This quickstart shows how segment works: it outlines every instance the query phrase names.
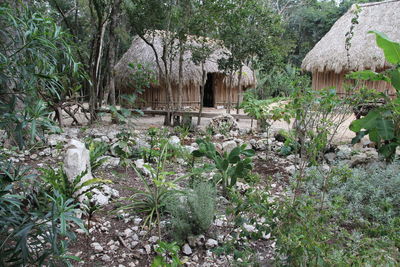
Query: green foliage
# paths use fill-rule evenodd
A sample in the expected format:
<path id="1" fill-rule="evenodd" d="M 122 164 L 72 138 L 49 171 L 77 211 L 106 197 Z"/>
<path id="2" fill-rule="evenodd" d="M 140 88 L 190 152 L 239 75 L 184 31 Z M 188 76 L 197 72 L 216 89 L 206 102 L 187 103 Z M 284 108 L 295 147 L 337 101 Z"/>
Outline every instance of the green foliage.
<path id="1" fill-rule="evenodd" d="M 213 178 L 215 183 L 217 184 L 221 183 L 224 189 L 225 190 L 234 187 L 236 183 L 239 178 L 244 178 L 251 171 L 252 167 L 252 158 L 255 154 L 254 150 L 250 149 L 245 149 L 246 145 L 239 146 L 233 149 L 230 153 L 224 152 L 225 153 L 218 152 L 215 148 L 214 144 L 208 140 L 198 139 L 195 142 L 199 145 L 199 149 L 192 152 L 193 157 L 206 157 L 213 161 L 213 165 L 205 165 L 203 169 L 211 169 L 215 168 L 218 172 Z"/>
<path id="2" fill-rule="evenodd" d="M 92 141 L 87 145 L 89 150 L 90 156 L 90 164 L 92 172 L 99 168 L 103 163 L 107 161 L 107 158 L 102 158 L 109 149 L 110 148 L 108 144 L 103 142 L 98 142 Z"/>
<path id="3" fill-rule="evenodd" d="M 158 245 L 158 246 L 155 250 L 158 254 L 153 260 L 151 267 L 176 267 L 183 266 L 184 262 L 179 258 L 179 252 L 180 248 L 179 247 L 175 242 L 171 243 L 164 242 L 159 240 Z"/>
<path id="4" fill-rule="evenodd" d="M 55 191 L 50 194 L 45 193 L 44 189 L 34 176 L 26 175 L 26 172 L 16 167 L 0 162 L 0 266 L 56 266 L 65 265 L 72 266 L 71 261 L 79 261 L 80 259 L 68 253 L 68 245 L 75 237 L 74 233 L 71 229 L 71 222 L 84 229 L 83 223 L 80 219 L 76 218 L 77 209 L 72 199 L 67 199 L 62 195 Z"/>
<path id="5" fill-rule="evenodd" d="M 307 266 L 311 264 L 317 266 L 395 266 L 399 264 L 400 254 L 398 249 L 400 225 L 399 219 L 399 165 L 390 165 L 385 168 L 381 166 L 374 166 L 367 169 L 361 169 L 351 170 L 347 168 L 336 168 L 328 173 L 324 173 L 315 168 L 309 172 L 306 183 L 301 188 L 302 194 L 294 200 L 290 199 L 285 199 L 277 209 L 279 222 L 274 230 L 274 234 L 277 240 L 277 250 L 280 254 L 279 263 L 284 266 Z"/>
<path id="6" fill-rule="evenodd" d="M 48 168 L 41 168 L 42 175 L 40 177 L 43 181 L 50 185 L 52 190 L 55 190 L 65 197 L 68 198 L 78 198 L 78 197 L 86 194 L 90 191 L 101 186 L 103 184 L 112 182 L 109 180 L 105 180 L 97 178 L 93 178 L 86 181 L 82 183 L 82 179 L 87 173 L 87 171 L 82 172 L 80 175 L 76 176 L 72 182 L 69 181 L 67 176 L 63 169 L 63 165 L 61 163 L 58 168 L 53 168 L 49 166 Z"/>
<path id="7" fill-rule="evenodd" d="M 177 188 L 177 182 L 190 176 L 190 174 L 171 180 L 167 179 L 175 173 L 171 172 L 165 171 L 166 150 L 166 146 L 163 146 L 155 167 L 147 164 L 145 167 L 150 174 L 150 180 L 143 175 L 134 167 L 133 168 L 142 181 L 144 186 L 144 189 L 129 188 L 135 193 L 126 199 L 131 203 L 121 206 L 121 209 L 129 210 L 133 210 L 136 212 L 142 212 L 146 214 L 146 218 L 143 224 L 150 226 L 157 225 L 159 232 L 159 236 L 161 236 L 160 222 L 161 216 L 164 211 L 168 200 L 171 196 L 180 192 Z"/>
<path id="8" fill-rule="evenodd" d="M 316 91 L 309 89 L 298 90 L 296 91 L 287 107 L 287 111 L 295 120 L 292 131 L 293 137 L 298 143 L 296 154 L 297 152 L 301 157 L 311 164 L 316 164 L 321 158 L 322 154 L 330 145 L 339 128 L 349 116 L 351 106 L 355 104 L 352 99 L 346 98 L 342 98 L 337 95 L 335 90 L 329 88 Z"/>
<path id="9" fill-rule="evenodd" d="M 216 191 L 214 185 L 206 182 L 198 182 L 193 185 L 193 190 L 189 189 L 184 191 L 182 195 L 176 195 L 168 201 L 167 208 L 168 213 L 171 215 L 171 228 L 172 232 L 171 235 L 173 239 L 180 242 L 185 241 L 189 235 L 197 235 L 203 233 L 208 230 L 214 220 Z"/>
<path id="10" fill-rule="evenodd" d="M 400 113 L 400 106 L 399 97 L 395 100 L 391 100 L 387 97 L 385 97 L 387 104 L 372 110 L 363 118 L 353 121 L 350 126 L 350 130 L 354 131 L 358 135 L 351 141 L 354 143 L 359 142 L 361 138 L 367 135 L 369 136 L 370 140 L 376 143 L 379 149 L 379 153 L 383 155 L 389 161 L 394 159 L 396 149 L 400 143 L 400 135 L 399 131 L 400 127 L 400 121 L 399 117 Z M 377 44 L 383 50 L 386 60 L 396 66 L 382 73 L 377 73 L 368 70 L 364 71 L 352 73 L 347 77 L 360 80 L 383 81 L 389 82 L 396 89 L 398 97 L 400 90 L 400 44 L 389 39 L 385 34 L 376 31 L 372 31 L 369 33 L 375 33 Z"/>
<path id="11" fill-rule="evenodd" d="M 342 198 L 344 208 L 348 213 L 348 220 L 370 227 L 376 224 L 384 224 L 389 223 L 400 216 L 400 184 L 399 165 L 395 163 L 387 166 L 377 165 L 371 166 L 365 169 L 360 169 L 350 170 L 346 168 L 340 168 L 332 170 L 327 181 L 324 186 L 323 176 L 317 171 L 312 171 L 309 175 L 309 180 L 304 187 L 308 194 L 319 196 L 322 192 L 326 192 L 327 202 L 331 203 L 336 201 L 338 197 Z"/>
<path id="12" fill-rule="evenodd" d="M 258 75 L 259 81 L 257 88 L 258 95 L 262 96 L 262 98 L 269 97 L 288 97 L 298 88 L 304 88 L 309 87 L 311 83 L 309 75 L 300 73 L 300 70 L 289 64 L 281 68 L 279 67 L 275 67 L 271 70 L 265 73 L 261 71 Z"/>
<path id="13" fill-rule="evenodd" d="M 68 37 L 54 21 L 42 14 L 36 13 L 34 9 L 24 5 L 19 9 L 0 5 L 0 25 L 3 30 L 0 35 L 3 44 L 0 48 L 0 113 L 3 118 L 0 127 L 6 130 L 14 143 L 21 148 L 35 143 L 37 138 L 43 136 L 43 130 L 56 130 L 49 117 L 50 108 L 54 110 L 60 102 L 64 101 L 65 96 L 72 93 L 76 85 L 72 81 L 79 73 L 79 63 L 75 62 L 71 52 Z"/>
<path id="14" fill-rule="evenodd" d="M 111 148 L 116 155 L 121 158 L 121 164 L 126 166 L 126 167 L 130 165 L 132 160 L 132 159 L 137 158 L 140 154 L 140 153 L 136 148 L 136 142 L 133 137 L 132 133 L 125 131 L 124 131 L 117 134 L 118 141 Z"/>

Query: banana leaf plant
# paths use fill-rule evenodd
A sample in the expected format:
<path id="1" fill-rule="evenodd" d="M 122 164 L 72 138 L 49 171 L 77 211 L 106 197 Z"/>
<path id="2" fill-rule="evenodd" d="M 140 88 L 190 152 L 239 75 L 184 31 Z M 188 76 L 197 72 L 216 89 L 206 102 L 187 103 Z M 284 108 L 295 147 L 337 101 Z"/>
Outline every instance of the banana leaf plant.
<path id="1" fill-rule="evenodd" d="M 370 140 L 376 143 L 378 147 L 378 152 L 388 161 L 394 160 L 396 149 L 400 144 L 400 101 L 399 97 L 400 91 L 400 44 L 390 39 L 383 33 L 376 31 L 370 31 L 369 33 L 375 34 L 377 44 L 383 51 L 386 61 L 394 67 L 380 73 L 369 70 L 354 72 L 348 75 L 347 78 L 356 80 L 377 81 L 384 81 L 390 83 L 396 91 L 397 95 L 396 99 L 391 100 L 387 97 L 387 103 L 383 106 L 373 109 L 364 117 L 356 120 L 352 122 L 349 128 L 356 133 L 356 137 L 353 138 L 352 143 L 357 143 L 365 136 L 369 136 Z"/>
<path id="2" fill-rule="evenodd" d="M 217 171 L 213 178 L 215 183 L 217 184 L 221 183 L 224 189 L 225 190 L 234 186 L 239 178 L 243 178 L 251 171 L 252 167 L 252 158 L 255 154 L 254 150 L 250 149 L 246 149 L 246 145 L 245 144 L 238 146 L 233 149 L 229 153 L 225 152 L 218 152 L 215 147 L 213 143 L 208 140 L 200 139 L 196 140 L 196 142 L 199 146 L 199 149 L 192 152 L 193 157 L 206 157 L 211 160 L 212 160 L 213 164 L 207 166 L 203 169 L 211 169 L 215 168 Z"/>

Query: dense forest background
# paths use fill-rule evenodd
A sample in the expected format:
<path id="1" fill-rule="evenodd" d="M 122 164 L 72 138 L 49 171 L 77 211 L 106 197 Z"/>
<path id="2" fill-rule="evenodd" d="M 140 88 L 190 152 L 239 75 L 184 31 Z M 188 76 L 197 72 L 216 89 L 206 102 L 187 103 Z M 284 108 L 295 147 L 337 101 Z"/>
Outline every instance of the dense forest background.
<path id="1" fill-rule="evenodd" d="M 95 109 L 106 103 L 115 105 L 118 100 L 114 82 L 113 68 L 117 61 L 128 48 L 135 35 L 143 36 L 150 30 L 164 30 L 173 33 L 170 39 L 184 41 L 187 35 L 205 36 L 223 41 L 224 45 L 230 49 L 232 56 L 221 66 L 227 71 L 237 71 L 240 64 L 245 63 L 257 71 L 261 98 L 288 94 L 299 73 L 298 69 L 304 56 L 329 29 L 338 18 L 354 3 L 367 1 L 348 0 L 340 1 L 294 0 L 99 0 L 6 0 L 1 6 L 0 29 L 0 73 L 2 110 L 10 115 L 19 102 L 34 103 L 36 110 L 45 110 L 40 100 L 61 120 L 61 114 L 70 105 L 89 101 L 91 121 L 96 119 Z M 175 58 L 180 55 L 168 55 Z"/>

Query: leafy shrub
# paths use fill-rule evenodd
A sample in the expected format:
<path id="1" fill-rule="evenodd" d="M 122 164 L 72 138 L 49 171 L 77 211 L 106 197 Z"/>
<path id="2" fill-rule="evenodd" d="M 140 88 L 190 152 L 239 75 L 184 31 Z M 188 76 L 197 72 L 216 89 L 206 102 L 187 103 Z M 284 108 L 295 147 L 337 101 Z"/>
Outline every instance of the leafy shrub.
<path id="1" fill-rule="evenodd" d="M 109 150 L 109 146 L 107 143 L 101 142 L 96 142 L 92 141 L 87 145 L 89 150 L 90 156 L 90 162 L 91 170 L 94 171 L 100 167 L 106 160 L 107 162 L 107 158 L 100 158 Z"/>
<path id="2" fill-rule="evenodd" d="M 0 162 L 0 266 L 52 266 L 71 265 L 71 260 L 78 260 L 80 259 L 68 253 L 68 245 L 75 237 L 74 233 L 71 229 L 71 223 L 75 223 L 84 230 L 83 222 L 75 216 L 78 211 L 72 199 L 67 199 L 56 191 L 52 191 L 49 195 L 34 176 L 29 175 L 18 168 Z"/>
<path id="3" fill-rule="evenodd" d="M 181 266 L 185 263 L 179 258 L 179 252 L 180 248 L 179 247 L 175 242 L 171 243 L 164 242 L 159 240 L 158 245 L 155 249 L 158 255 L 156 255 L 152 262 L 151 267 L 176 267 Z"/>
<path id="4" fill-rule="evenodd" d="M 121 209 L 129 210 L 133 210 L 136 212 L 142 212 L 146 214 L 146 218 L 144 221 L 144 225 L 152 226 L 155 225 L 158 227 L 159 235 L 161 238 L 161 229 L 160 225 L 161 217 L 167 204 L 169 198 L 174 195 L 179 193 L 176 183 L 181 180 L 190 176 L 190 174 L 185 175 L 172 180 L 167 179 L 175 173 L 166 171 L 165 172 L 166 146 L 161 149 L 161 153 L 157 161 L 157 165 L 153 167 L 149 165 L 144 166 L 148 170 L 150 178 L 143 176 L 134 166 L 133 168 L 144 184 L 144 190 L 133 188 L 129 189 L 135 193 L 127 198 L 122 199 L 130 202 L 130 203 L 122 206 Z"/>
<path id="5" fill-rule="evenodd" d="M 400 121 L 399 116 L 400 106 L 398 100 L 392 100 L 388 97 L 385 97 L 387 104 L 383 106 L 373 109 L 363 118 L 353 121 L 350 126 L 350 130 L 354 131 L 357 135 L 352 142 L 355 143 L 361 140 L 362 137 L 368 135 L 371 141 L 375 142 L 378 146 L 378 151 L 389 161 L 394 160 L 396 149 L 400 144 L 400 136 L 399 131 Z M 386 61 L 395 66 L 382 73 L 377 73 L 370 70 L 359 71 L 350 74 L 348 78 L 359 80 L 382 81 L 390 83 L 396 90 L 397 96 L 399 96 L 400 88 L 400 43 L 392 41 L 383 33 L 375 31 L 368 32 L 375 34 L 377 44 L 383 51 Z"/>
<path id="6" fill-rule="evenodd" d="M 186 190 L 183 195 L 176 195 L 174 198 L 170 199 L 167 205 L 167 210 L 171 216 L 171 223 L 172 237 L 176 240 L 181 241 L 185 240 L 188 236 L 193 234 L 196 235 L 205 232 L 211 225 L 214 219 L 215 209 L 215 201 L 216 195 L 215 188 L 212 184 L 205 182 L 199 182 L 194 184 L 193 190 Z"/>
<path id="7" fill-rule="evenodd" d="M 79 86 L 74 79 L 80 76 L 79 70 L 80 66 L 73 58 L 68 36 L 53 20 L 46 16 L 35 12 L 34 8 L 30 8 L 23 3 L 20 8 L 11 8 L 3 3 L 0 7 L 0 26 L 3 30 L 0 34 L 2 45 L 0 49 L 0 112 L 1 120 L 0 127 L 6 130 L 11 140 L 21 148 L 28 145 L 32 145 L 43 136 L 43 130 L 55 130 L 56 128 L 49 116 L 51 110 L 59 114 L 59 108 L 67 95 L 72 95 Z"/>
<path id="8" fill-rule="evenodd" d="M 382 166 L 378 164 L 364 169 L 358 169 L 350 170 L 345 167 L 332 170 L 327 179 L 317 171 L 313 170 L 310 174 L 309 181 L 304 186 L 304 190 L 311 195 L 320 195 L 326 191 L 326 201 L 330 203 L 337 201 L 339 196 L 343 202 L 344 207 L 348 210 L 348 216 L 351 221 L 363 221 L 364 223 L 373 222 L 381 224 L 387 223 L 400 215 L 400 167 L 397 163 L 386 166 Z"/>
<path id="9" fill-rule="evenodd" d="M 218 172 L 214 177 L 214 181 L 216 184 L 221 183 L 224 189 L 231 188 L 236 185 L 237 179 L 246 177 L 252 168 L 252 158 L 255 154 L 254 150 L 250 149 L 245 149 L 247 145 L 238 146 L 233 149 L 230 153 L 224 152 L 225 153 L 218 152 L 215 148 L 214 144 L 208 140 L 198 139 L 196 141 L 199 146 L 199 149 L 192 152 L 193 157 L 204 157 L 204 156 L 213 161 L 214 165 L 205 165 L 203 170 L 216 168 Z"/>
<path id="10" fill-rule="evenodd" d="M 259 86 L 258 90 L 263 98 L 268 97 L 276 97 L 289 96 L 298 88 L 305 88 L 309 86 L 311 82 L 309 75 L 300 74 L 300 70 L 288 64 L 284 68 L 280 68 L 276 67 L 267 73 L 263 72 L 259 73 Z"/>
<path id="11" fill-rule="evenodd" d="M 112 148 L 113 152 L 121 158 L 121 163 L 126 166 L 126 167 L 130 165 L 132 159 L 137 158 L 140 154 L 140 153 L 136 148 L 136 142 L 133 137 L 132 133 L 124 131 L 117 134 L 118 142 L 112 146 Z"/>
<path id="12" fill-rule="evenodd" d="M 54 168 L 50 167 L 46 168 L 41 168 L 42 175 L 40 177 L 43 181 L 50 185 L 52 190 L 58 191 L 59 193 L 67 198 L 77 198 L 87 193 L 95 188 L 97 188 L 106 183 L 111 183 L 111 180 L 105 180 L 97 178 L 93 178 L 88 180 L 84 182 L 81 181 L 83 177 L 87 174 L 87 171 L 81 173 L 80 175 L 76 176 L 72 183 L 71 181 L 70 183 L 61 163 L 58 168 Z"/>
<path id="13" fill-rule="evenodd" d="M 390 165 L 383 168 L 379 166 L 373 166 L 366 169 L 359 169 L 351 170 L 346 167 L 338 167 L 327 173 L 320 172 L 316 167 L 307 172 L 307 180 L 298 192 L 303 192 L 295 197 L 283 201 L 278 209 L 278 223 L 274 231 L 277 241 L 277 249 L 280 255 L 280 264 L 294 266 L 307 266 L 311 263 L 316 266 L 395 266 L 400 263 L 399 240 L 400 222 L 399 218 L 400 212 L 400 178 L 398 165 Z"/>

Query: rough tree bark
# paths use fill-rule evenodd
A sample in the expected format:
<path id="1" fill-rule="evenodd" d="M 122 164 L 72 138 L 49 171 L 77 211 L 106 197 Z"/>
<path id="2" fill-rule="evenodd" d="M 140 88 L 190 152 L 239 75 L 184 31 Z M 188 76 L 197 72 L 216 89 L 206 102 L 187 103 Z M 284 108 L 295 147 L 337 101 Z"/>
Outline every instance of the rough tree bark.
<path id="1" fill-rule="evenodd" d="M 104 96 L 104 100 L 107 104 L 108 98 L 110 105 L 116 106 L 115 91 L 115 78 L 114 67 L 116 62 L 116 58 L 117 42 L 115 34 L 115 29 L 118 24 L 117 20 L 122 0 L 115 0 L 114 5 L 111 12 L 110 22 L 109 41 L 110 50 L 108 56 L 108 61 L 110 65 L 110 71 L 109 84 Z"/>
<path id="2" fill-rule="evenodd" d="M 204 62 L 201 63 L 202 69 L 202 83 L 200 89 L 200 103 L 199 112 L 198 116 L 197 125 L 200 125 L 201 121 L 201 117 L 203 108 L 204 100 L 204 89 L 206 82 L 206 72 L 204 66 Z"/>
<path id="3" fill-rule="evenodd" d="M 240 98 L 242 92 L 241 87 L 242 74 L 242 70 L 243 66 L 241 66 L 239 71 L 238 82 L 238 89 L 237 104 L 236 108 L 237 114 L 239 114 Z"/>
<path id="4" fill-rule="evenodd" d="M 233 71 L 231 70 L 229 75 L 229 79 L 228 96 L 227 113 L 230 114 L 231 108 L 232 98 L 231 93 L 232 93 L 233 77 Z"/>

